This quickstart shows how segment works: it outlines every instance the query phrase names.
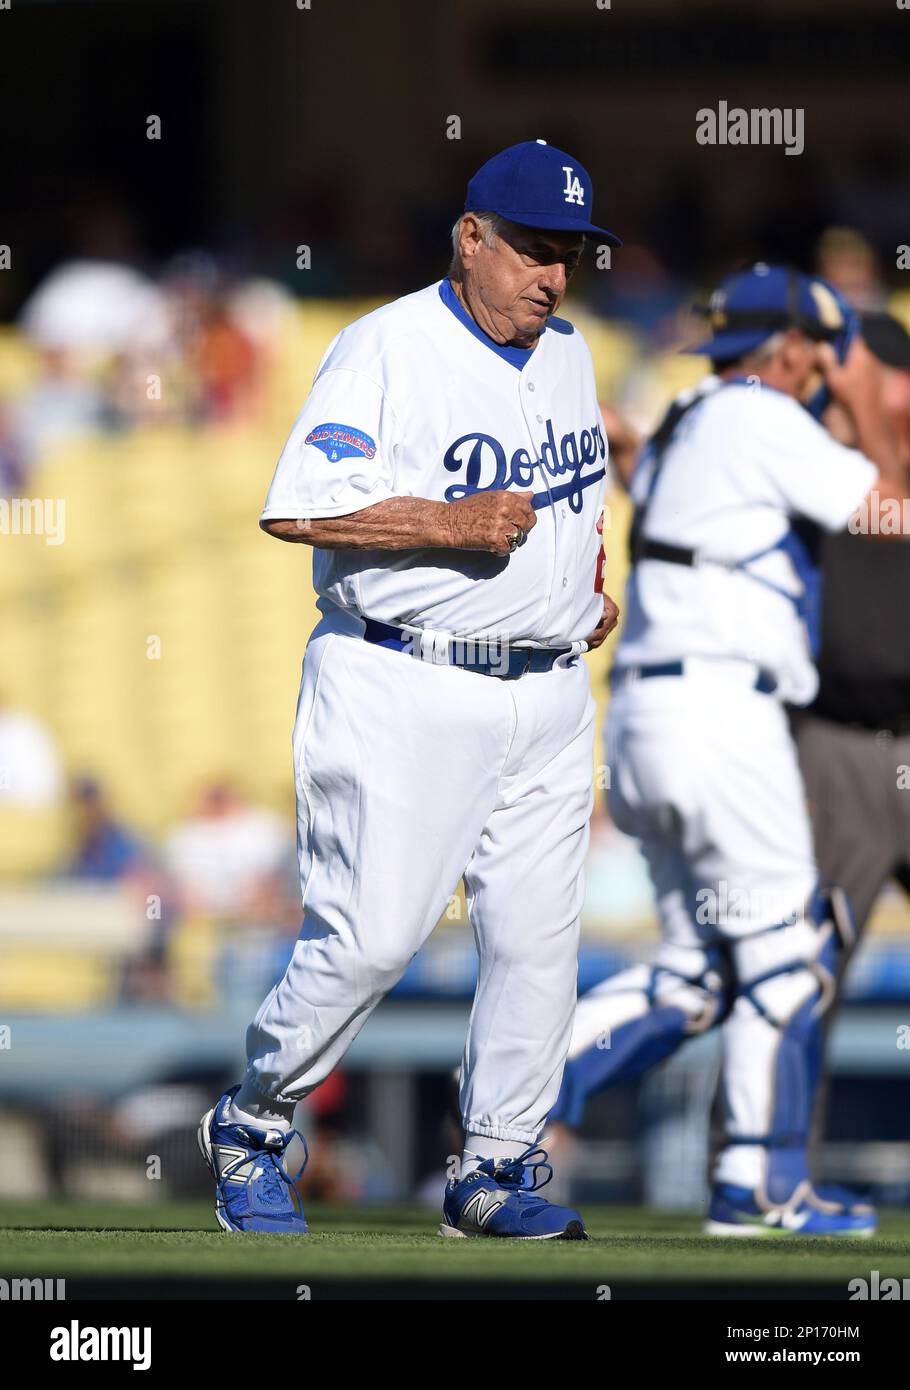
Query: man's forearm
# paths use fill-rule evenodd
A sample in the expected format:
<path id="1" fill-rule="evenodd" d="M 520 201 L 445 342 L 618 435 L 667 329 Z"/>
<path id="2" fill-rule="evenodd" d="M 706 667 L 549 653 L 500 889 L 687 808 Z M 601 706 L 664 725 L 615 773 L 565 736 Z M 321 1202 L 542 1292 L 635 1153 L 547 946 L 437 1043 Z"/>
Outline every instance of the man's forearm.
<path id="1" fill-rule="evenodd" d="M 459 542 L 454 530 L 452 510 L 450 504 L 412 497 L 393 497 L 348 515 L 334 518 L 265 521 L 260 524 L 270 534 L 285 541 L 306 543 L 321 548 L 397 550 L 457 546 Z"/>

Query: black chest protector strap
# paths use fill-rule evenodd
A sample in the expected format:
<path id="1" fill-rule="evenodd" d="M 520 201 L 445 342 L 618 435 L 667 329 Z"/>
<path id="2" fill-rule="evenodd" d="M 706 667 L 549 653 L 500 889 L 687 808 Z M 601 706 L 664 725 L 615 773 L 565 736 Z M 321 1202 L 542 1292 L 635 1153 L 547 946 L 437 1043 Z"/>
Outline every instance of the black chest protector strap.
<path id="1" fill-rule="evenodd" d="M 692 566 L 695 562 L 695 551 L 690 548 L 677 546 L 666 542 L 654 540 L 638 535 L 631 557 L 632 563 L 644 559 L 653 559 L 685 566 Z"/>
<path id="2" fill-rule="evenodd" d="M 702 401 L 707 393 L 703 391 L 694 391 L 676 400 L 670 405 L 661 422 L 645 446 L 645 455 L 653 464 L 646 498 L 635 506 L 629 533 L 629 561 L 631 565 L 644 558 L 662 559 L 671 563 L 692 565 L 694 561 L 694 550 L 648 539 L 643 534 L 647 510 L 653 496 L 667 449 L 680 422 L 691 409 Z"/>

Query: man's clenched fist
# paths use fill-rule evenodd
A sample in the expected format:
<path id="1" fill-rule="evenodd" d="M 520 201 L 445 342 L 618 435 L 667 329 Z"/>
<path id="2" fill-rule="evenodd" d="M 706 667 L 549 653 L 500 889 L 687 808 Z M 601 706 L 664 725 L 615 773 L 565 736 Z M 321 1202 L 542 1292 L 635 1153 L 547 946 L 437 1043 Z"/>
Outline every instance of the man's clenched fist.
<path id="1" fill-rule="evenodd" d="M 520 541 L 538 522 L 529 500 L 534 494 L 530 491 L 514 491 L 492 490 L 475 493 L 446 506 L 446 519 L 451 529 L 451 543 L 455 548 L 487 551 L 502 556 L 508 555 L 515 546 L 509 539 L 521 532 Z"/>

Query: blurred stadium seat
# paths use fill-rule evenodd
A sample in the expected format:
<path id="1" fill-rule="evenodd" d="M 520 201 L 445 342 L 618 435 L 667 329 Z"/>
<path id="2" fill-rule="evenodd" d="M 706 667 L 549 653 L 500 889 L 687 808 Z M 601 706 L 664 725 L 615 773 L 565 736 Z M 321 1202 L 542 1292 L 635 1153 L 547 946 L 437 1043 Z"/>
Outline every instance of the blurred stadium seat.
<path id="1" fill-rule="evenodd" d="M 80 1010 L 109 1002 L 118 980 L 118 966 L 145 945 L 149 924 L 137 901 L 118 886 L 74 886 L 69 884 L 42 888 L 0 889 L 0 950 L 4 963 L 0 989 L 0 1007 L 10 1010 Z"/>

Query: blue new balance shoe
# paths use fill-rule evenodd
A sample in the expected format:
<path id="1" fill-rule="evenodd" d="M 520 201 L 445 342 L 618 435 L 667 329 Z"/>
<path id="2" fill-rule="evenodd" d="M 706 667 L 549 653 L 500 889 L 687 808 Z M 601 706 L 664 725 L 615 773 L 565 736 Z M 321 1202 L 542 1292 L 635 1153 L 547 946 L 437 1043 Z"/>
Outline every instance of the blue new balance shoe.
<path id="1" fill-rule="evenodd" d="M 511 1159 L 487 1159 L 462 1179 L 447 1183 L 443 1208 L 443 1219 L 437 1234 L 447 1237 L 500 1237 L 531 1240 L 559 1239 L 584 1240 L 588 1239 L 582 1218 L 577 1211 L 551 1203 L 535 1194 L 537 1188 L 544 1186 L 552 1178 L 552 1169 L 545 1150 L 532 1146 L 518 1157 Z"/>
<path id="2" fill-rule="evenodd" d="M 299 1196 L 294 1185 L 304 1170 L 308 1156 L 305 1142 L 297 1131 L 237 1124 L 229 1120 L 230 1103 L 240 1086 L 236 1086 L 225 1094 L 203 1118 L 197 1131 L 199 1147 L 216 1181 L 216 1217 L 223 1230 L 233 1232 L 255 1232 L 296 1235 L 306 1234 L 308 1229 Z M 304 1145 L 304 1161 L 297 1173 L 291 1176 L 283 1165 L 286 1152 L 295 1135 Z"/>
<path id="3" fill-rule="evenodd" d="M 876 1232 L 877 1220 L 874 1208 L 857 1200 L 849 1202 L 825 1200 L 811 1188 L 798 1200 L 785 1206 L 768 1206 L 759 1202 L 752 1190 L 729 1184 L 716 1184 L 712 1192 L 708 1218 L 704 1225 L 705 1233 L 716 1236 L 755 1237 L 777 1236 L 854 1238 L 871 1236 Z M 852 1198 L 852 1194 L 841 1192 L 842 1196 Z"/>

